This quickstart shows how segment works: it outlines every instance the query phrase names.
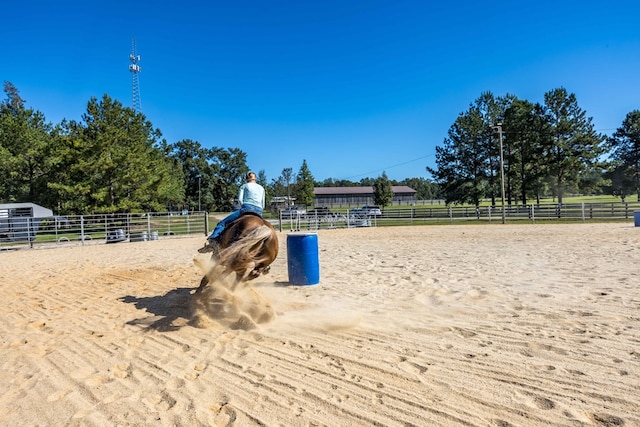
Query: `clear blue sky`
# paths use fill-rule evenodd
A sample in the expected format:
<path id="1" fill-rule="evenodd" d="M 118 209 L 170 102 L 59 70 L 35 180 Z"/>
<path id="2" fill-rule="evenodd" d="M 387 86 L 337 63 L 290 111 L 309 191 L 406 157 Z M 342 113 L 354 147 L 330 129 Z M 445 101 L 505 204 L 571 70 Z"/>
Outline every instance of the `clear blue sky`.
<path id="1" fill-rule="evenodd" d="M 131 107 L 131 75 L 128 70 L 133 37 L 141 60 L 140 87 L 142 111 L 170 143 L 189 138 L 207 147 L 239 147 L 248 154 L 248 166 L 256 171 L 264 169 L 270 182 L 289 166 L 297 173 L 305 158 L 316 180 L 378 177 L 384 170 L 390 178 L 429 177 L 424 167 L 434 165 L 435 146 L 441 145 L 456 117 L 486 90 L 499 97 L 509 93 L 533 102 L 542 102 L 544 93 L 562 86 L 575 95 L 599 132 L 611 134 L 631 110 L 640 109 L 640 1 L 473 1 L 435 2 L 416 0 L 230 1 L 128 2 L 24 0 L 2 4 L 0 72 L 3 81 L 13 82 L 29 107 L 42 111 L 49 122 L 58 123 L 64 118 L 80 121 L 90 97 L 108 95 Z"/>

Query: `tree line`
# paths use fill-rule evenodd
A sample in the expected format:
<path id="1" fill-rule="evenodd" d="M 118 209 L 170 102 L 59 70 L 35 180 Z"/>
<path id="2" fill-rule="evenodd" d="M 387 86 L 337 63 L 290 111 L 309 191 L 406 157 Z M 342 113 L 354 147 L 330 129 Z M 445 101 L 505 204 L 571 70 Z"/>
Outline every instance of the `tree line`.
<path id="1" fill-rule="evenodd" d="M 189 210 L 226 211 L 233 209 L 238 188 L 248 170 L 246 153 L 239 148 L 204 147 L 200 142 L 186 139 L 169 144 L 146 117 L 105 94 L 101 99 L 92 97 L 79 121 L 63 119 L 58 125 L 49 123 L 40 111 L 27 107 L 17 88 L 10 82 L 4 82 L 5 99 L 0 104 L 0 203 L 33 202 L 50 208 L 61 214 L 73 214 Z M 455 120 L 441 146 L 436 147 L 436 167 L 426 169 L 435 179 L 408 178 L 401 181 L 389 180 L 384 172 L 378 177 L 356 181 L 328 179 L 316 182 L 305 159 L 297 172 L 286 167 L 279 176 L 269 180 L 263 169 L 257 172 L 258 181 L 265 186 L 268 201 L 277 195 L 307 206 L 313 205 L 313 188 L 319 186 L 373 186 L 376 204 L 391 204 L 391 185 L 405 185 L 417 190 L 417 200 L 444 198 L 447 204 L 464 203 L 478 204 L 488 198 L 495 204 L 504 183 L 506 203 L 526 203 L 551 195 L 561 203 L 565 194 L 613 194 L 623 198 L 635 193 L 640 198 L 640 110 L 631 111 L 611 137 L 596 132 L 586 112 L 579 107 L 575 95 L 561 88 L 546 93 L 542 104 L 519 99 L 512 95 L 497 98 L 490 92 L 483 93 Z"/>
<path id="2" fill-rule="evenodd" d="M 239 148 L 204 147 L 200 142 L 186 139 L 169 144 L 146 117 L 105 94 L 100 100 L 92 96 L 80 121 L 63 119 L 59 124 L 49 123 L 40 111 L 27 107 L 17 88 L 11 82 L 4 82 L 5 99 L 0 104 L 0 203 L 32 202 L 50 208 L 61 214 L 75 214 L 191 210 L 226 211 L 233 209 L 238 190 L 248 169 L 246 153 Z M 357 183 L 346 181 L 315 181 L 305 159 L 295 175 L 292 168 L 285 168 L 281 175 L 269 181 L 263 169 L 258 172 L 258 181 L 265 186 L 268 200 L 276 196 L 288 196 L 299 204 L 313 205 L 313 186 L 373 185 L 374 179 L 364 179 Z M 387 185 L 410 185 L 423 198 L 433 198 L 438 190 L 433 183 L 421 178 L 408 179 L 400 183 L 388 180 L 384 174 L 379 178 Z"/>
<path id="3" fill-rule="evenodd" d="M 620 127 L 609 137 L 595 130 L 591 119 L 579 106 L 575 95 L 563 87 L 544 93 L 544 103 L 533 103 L 510 94 L 497 98 L 490 92 L 483 93 L 455 120 L 441 146 L 436 147 L 436 168 L 426 168 L 433 176 L 441 194 L 447 204 L 470 203 L 478 206 L 481 200 L 490 199 L 494 205 L 504 189 L 505 203 L 512 204 L 540 203 L 541 197 L 552 196 L 561 204 L 566 194 L 609 194 L 619 196 L 624 201 L 627 196 L 634 194 L 640 199 L 640 110 L 629 112 Z"/>

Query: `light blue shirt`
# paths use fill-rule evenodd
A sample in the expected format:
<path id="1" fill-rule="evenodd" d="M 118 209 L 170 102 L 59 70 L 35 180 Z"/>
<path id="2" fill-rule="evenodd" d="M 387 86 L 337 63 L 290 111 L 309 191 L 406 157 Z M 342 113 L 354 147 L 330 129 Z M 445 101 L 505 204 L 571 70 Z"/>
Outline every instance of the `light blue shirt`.
<path id="1" fill-rule="evenodd" d="M 254 182 L 249 182 L 242 185 L 239 190 L 238 197 L 239 202 L 243 205 L 247 204 L 259 207 L 264 210 L 265 202 L 265 192 L 264 188 L 260 185 Z"/>

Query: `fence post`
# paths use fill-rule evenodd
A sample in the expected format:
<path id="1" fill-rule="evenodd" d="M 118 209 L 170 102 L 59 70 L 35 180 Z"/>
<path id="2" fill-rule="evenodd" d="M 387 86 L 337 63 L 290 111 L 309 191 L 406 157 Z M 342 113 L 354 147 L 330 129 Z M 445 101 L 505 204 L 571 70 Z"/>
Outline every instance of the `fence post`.
<path id="1" fill-rule="evenodd" d="M 449 217 L 450 219 L 450 223 L 453 223 L 452 209 L 450 205 L 448 208 Z"/>
<path id="2" fill-rule="evenodd" d="M 530 215 L 533 223 L 535 224 L 535 205 L 531 204 L 530 207 Z"/>
<path id="3" fill-rule="evenodd" d="M 33 230 L 33 223 L 32 218 L 27 218 L 27 238 L 29 242 L 29 246 L 32 250 L 33 248 L 33 240 L 35 240 L 35 230 Z M 33 233 L 33 239 L 32 236 L 32 231 Z"/>
<path id="4" fill-rule="evenodd" d="M 80 217 L 81 235 L 81 243 L 83 247 L 84 245 L 84 217 L 82 214 Z"/>
<path id="5" fill-rule="evenodd" d="M 586 220 L 585 215 L 585 205 L 583 201 L 581 204 L 582 218 L 583 222 L 587 221 Z"/>

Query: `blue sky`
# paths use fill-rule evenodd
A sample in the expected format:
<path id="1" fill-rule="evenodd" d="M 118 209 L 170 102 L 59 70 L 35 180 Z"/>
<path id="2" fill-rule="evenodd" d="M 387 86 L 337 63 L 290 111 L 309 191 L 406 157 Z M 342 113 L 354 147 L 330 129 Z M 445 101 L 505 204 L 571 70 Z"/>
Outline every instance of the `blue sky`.
<path id="1" fill-rule="evenodd" d="M 411 0 L 237 1 L 123 2 L 26 0 L 2 5 L 0 77 L 15 84 L 28 106 L 41 111 L 51 123 L 67 119 L 80 120 L 90 98 L 106 94 L 131 107 L 132 79 L 128 69 L 133 37 L 142 69 L 139 77 L 142 111 L 169 143 L 191 138 L 207 147 L 239 147 L 247 153 L 249 168 L 265 171 L 269 180 L 277 178 L 285 167 L 297 172 L 305 159 L 314 177 L 357 180 L 386 173 L 390 178 L 429 177 L 424 167 L 435 165 L 435 146 L 441 145 L 456 117 L 486 90 L 499 97 L 509 93 L 533 102 L 542 102 L 544 93 L 562 86 L 575 95 L 598 131 L 611 135 L 629 112 L 640 107 L 640 1 L 625 1 L 435 2 Z"/>

